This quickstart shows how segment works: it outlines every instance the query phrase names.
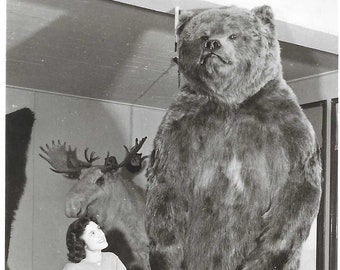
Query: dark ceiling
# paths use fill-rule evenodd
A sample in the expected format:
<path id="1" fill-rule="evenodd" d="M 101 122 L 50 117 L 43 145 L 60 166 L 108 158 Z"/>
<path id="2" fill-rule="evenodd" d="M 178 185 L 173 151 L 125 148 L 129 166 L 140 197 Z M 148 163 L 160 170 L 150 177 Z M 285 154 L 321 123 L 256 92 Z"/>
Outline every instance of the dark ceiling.
<path id="1" fill-rule="evenodd" d="M 171 64 L 170 59 L 177 55 L 174 51 L 174 16 L 106 0 L 7 0 L 7 85 L 11 85 L 45 91 L 62 93 L 67 94 L 164 108 L 168 106 L 173 95 L 177 90 L 177 68 Z M 288 81 L 331 71 L 338 69 L 338 56 L 332 54 L 281 42 L 281 51 L 284 76 Z"/>

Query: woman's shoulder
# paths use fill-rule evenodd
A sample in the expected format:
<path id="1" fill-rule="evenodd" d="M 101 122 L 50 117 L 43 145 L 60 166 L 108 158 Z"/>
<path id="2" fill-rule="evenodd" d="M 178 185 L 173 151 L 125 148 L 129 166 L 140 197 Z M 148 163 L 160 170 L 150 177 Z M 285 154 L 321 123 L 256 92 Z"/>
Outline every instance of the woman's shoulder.
<path id="1" fill-rule="evenodd" d="M 78 265 L 79 264 L 70 262 L 68 263 L 64 266 L 63 270 L 76 270 L 78 269 Z"/>
<path id="2" fill-rule="evenodd" d="M 103 257 L 103 261 L 105 261 L 105 264 L 109 265 L 115 269 L 120 270 L 126 270 L 126 268 L 122 262 L 117 255 L 111 252 L 102 252 Z"/>
<path id="3" fill-rule="evenodd" d="M 115 254 L 111 252 L 102 252 L 102 256 L 106 257 L 107 258 L 114 258 L 115 259 L 119 257 Z"/>

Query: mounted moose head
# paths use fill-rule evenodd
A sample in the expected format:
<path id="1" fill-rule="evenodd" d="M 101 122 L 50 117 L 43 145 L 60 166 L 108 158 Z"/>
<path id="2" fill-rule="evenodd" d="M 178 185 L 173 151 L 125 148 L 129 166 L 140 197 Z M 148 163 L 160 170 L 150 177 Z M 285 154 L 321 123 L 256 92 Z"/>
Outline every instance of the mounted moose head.
<path id="1" fill-rule="evenodd" d="M 52 166 L 51 170 L 57 173 L 63 174 L 67 178 L 79 180 L 71 189 L 66 196 L 66 201 L 65 212 L 66 216 L 74 218 L 87 215 L 88 216 L 96 217 L 99 223 L 107 233 L 110 250 L 117 254 L 129 269 L 149 269 L 148 250 L 147 246 L 149 242 L 145 230 L 145 197 L 144 190 L 138 186 L 132 181 L 122 178 L 121 174 L 119 169 L 124 167 L 132 172 L 136 172 L 140 170 L 142 166 L 142 162 L 145 157 L 138 153 L 146 139 L 146 137 L 139 141 L 136 138 L 135 145 L 129 150 L 125 145 L 126 157 L 122 162 L 118 163 L 116 158 L 108 153 L 104 165 L 93 165 L 92 163 L 100 158 L 95 156 L 93 151 L 88 157 L 88 148 L 85 149 L 84 153 L 86 161 L 82 161 L 77 158 L 76 149 L 72 150 L 70 146 L 66 149 L 66 143 L 63 144 L 52 141 L 52 146 L 46 145 L 46 149 L 40 147 L 46 156 L 39 155 Z M 112 233 L 119 233 L 119 238 L 124 239 L 123 243 L 115 237 Z M 128 244 L 128 248 L 122 246 Z"/>

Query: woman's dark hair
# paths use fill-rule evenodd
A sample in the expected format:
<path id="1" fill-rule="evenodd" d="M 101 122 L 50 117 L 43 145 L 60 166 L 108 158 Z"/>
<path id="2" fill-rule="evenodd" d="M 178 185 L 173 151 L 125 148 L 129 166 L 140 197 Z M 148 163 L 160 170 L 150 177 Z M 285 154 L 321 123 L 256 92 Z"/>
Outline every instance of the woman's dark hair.
<path id="1" fill-rule="evenodd" d="M 97 224 L 98 224 L 96 218 L 92 217 L 81 217 L 69 225 L 69 227 L 66 236 L 66 244 L 69 252 L 67 254 L 69 261 L 76 263 L 80 262 L 81 260 L 85 258 L 85 241 L 80 238 L 83 234 L 87 225 L 88 225 L 91 220 Z"/>

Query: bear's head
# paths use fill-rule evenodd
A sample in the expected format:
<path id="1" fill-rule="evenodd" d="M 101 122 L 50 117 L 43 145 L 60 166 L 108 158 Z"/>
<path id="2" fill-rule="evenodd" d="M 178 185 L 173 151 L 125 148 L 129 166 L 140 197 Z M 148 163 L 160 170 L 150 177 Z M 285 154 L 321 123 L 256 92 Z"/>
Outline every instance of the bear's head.
<path id="1" fill-rule="evenodd" d="M 180 71 L 190 83 L 195 85 L 195 90 L 205 94 L 218 96 L 230 103 L 240 103 L 257 92 L 269 81 L 282 76 L 279 45 L 276 36 L 271 7 L 264 6 L 248 10 L 232 6 L 219 9 L 210 9 L 199 12 L 187 11 L 181 12 L 177 29 L 179 52 L 178 64 Z"/>

